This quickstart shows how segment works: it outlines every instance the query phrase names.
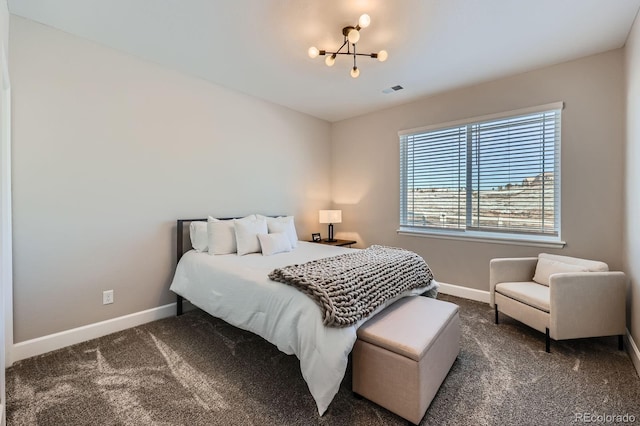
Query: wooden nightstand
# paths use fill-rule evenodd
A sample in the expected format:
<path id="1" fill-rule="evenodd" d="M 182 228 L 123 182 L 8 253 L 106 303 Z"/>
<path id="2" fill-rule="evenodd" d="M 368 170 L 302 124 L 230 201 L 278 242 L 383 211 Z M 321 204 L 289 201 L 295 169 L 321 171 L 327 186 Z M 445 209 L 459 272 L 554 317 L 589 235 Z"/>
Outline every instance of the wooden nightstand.
<path id="1" fill-rule="evenodd" d="M 335 241 L 331 242 L 326 241 L 325 239 L 315 243 L 335 246 L 347 246 L 351 247 L 351 245 L 356 244 L 356 241 L 352 240 L 348 240 L 336 239 Z M 311 241 L 309 242 L 313 242 L 315 241 Z"/>

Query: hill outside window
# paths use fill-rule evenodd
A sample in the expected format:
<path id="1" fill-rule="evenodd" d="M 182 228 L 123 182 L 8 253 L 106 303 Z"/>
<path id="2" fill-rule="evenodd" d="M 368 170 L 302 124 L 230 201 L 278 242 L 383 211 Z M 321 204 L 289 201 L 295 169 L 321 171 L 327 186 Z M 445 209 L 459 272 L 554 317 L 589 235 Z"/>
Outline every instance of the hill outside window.
<path id="1" fill-rule="evenodd" d="M 400 234 L 424 234 L 446 238 L 485 240 L 497 240 L 519 244 L 557 247 L 565 245 L 560 238 L 560 147 L 562 102 L 439 125 L 399 132 L 400 144 Z"/>

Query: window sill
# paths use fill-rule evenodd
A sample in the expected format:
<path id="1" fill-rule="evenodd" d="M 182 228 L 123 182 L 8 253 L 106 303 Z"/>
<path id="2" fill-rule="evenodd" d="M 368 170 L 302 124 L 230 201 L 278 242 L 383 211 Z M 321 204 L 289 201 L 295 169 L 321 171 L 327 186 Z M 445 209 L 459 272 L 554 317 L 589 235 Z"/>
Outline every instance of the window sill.
<path id="1" fill-rule="evenodd" d="M 469 231 L 457 233 L 450 233 L 428 230 L 420 230 L 401 228 L 397 230 L 398 235 L 414 236 L 452 240 L 500 244 L 550 248 L 563 248 L 566 244 L 566 242 L 558 239 L 554 239 L 546 237 L 530 236 L 516 236 L 507 234 L 491 233 L 482 233 Z"/>

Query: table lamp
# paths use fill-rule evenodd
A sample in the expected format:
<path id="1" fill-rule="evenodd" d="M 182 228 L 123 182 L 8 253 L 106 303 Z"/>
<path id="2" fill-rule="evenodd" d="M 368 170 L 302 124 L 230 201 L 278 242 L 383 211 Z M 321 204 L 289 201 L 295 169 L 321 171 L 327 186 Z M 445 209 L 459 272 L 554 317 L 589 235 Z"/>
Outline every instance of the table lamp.
<path id="1" fill-rule="evenodd" d="M 328 239 L 324 240 L 327 242 L 333 242 L 337 241 L 333 238 L 334 233 L 333 232 L 333 223 L 341 223 L 342 219 L 341 210 L 319 210 L 319 223 L 328 224 Z"/>

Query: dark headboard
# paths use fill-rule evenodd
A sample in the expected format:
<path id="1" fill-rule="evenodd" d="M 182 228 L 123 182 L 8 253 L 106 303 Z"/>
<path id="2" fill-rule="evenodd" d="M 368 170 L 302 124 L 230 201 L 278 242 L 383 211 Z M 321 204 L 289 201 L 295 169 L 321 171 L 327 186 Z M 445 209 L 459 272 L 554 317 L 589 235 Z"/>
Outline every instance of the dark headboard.
<path id="1" fill-rule="evenodd" d="M 176 264 L 179 262 L 184 253 L 192 248 L 191 244 L 190 235 L 188 231 L 185 234 L 185 225 L 189 225 L 193 221 L 207 222 L 207 218 L 201 218 L 197 219 L 178 219 L 176 228 L 177 232 L 176 239 Z M 176 293 L 176 315 L 179 316 L 183 314 L 183 297 Z"/>
<path id="2" fill-rule="evenodd" d="M 208 220 L 205 218 L 201 219 L 177 219 L 177 233 L 176 246 L 177 250 L 176 265 L 181 258 L 184 253 L 191 249 L 191 242 L 189 232 L 184 233 L 185 224 L 189 224 L 194 221 L 206 222 Z"/>
<path id="3" fill-rule="evenodd" d="M 177 222 L 176 257 L 176 264 L 178 263 L 184 253 L 185 253 L 191 249 L 191 243 L 190 236 L 188 230 L 188 226 L 191 222 L 195 221 L 206 222 L 208 218 L 199 218 L 197 219 L 178 219 Z M 227 220 L 238 219 L 241 217 L 232 217 L 228 218 L 218 218 L 218 220 Z M 270 215 L 266 217 L 276 217 L 285 216 L 287 215 Z M 185 228 L 187 228 L 187 232 L 185 232 Z"/>

